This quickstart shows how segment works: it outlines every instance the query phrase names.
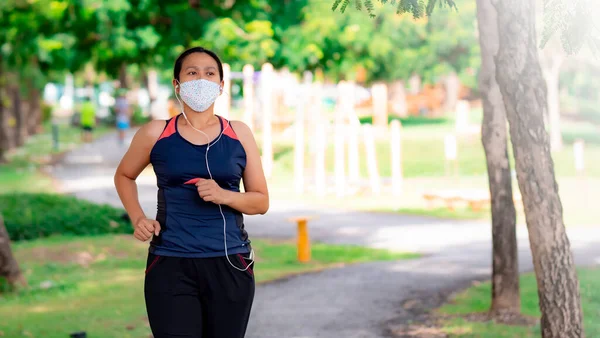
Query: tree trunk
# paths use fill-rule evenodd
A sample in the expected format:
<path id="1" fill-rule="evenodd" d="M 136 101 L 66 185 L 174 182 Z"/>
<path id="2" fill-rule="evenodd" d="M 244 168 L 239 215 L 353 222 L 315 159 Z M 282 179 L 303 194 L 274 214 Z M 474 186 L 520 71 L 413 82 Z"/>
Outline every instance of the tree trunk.
<path id="1" fill-rule="evenodd" d="M 6 110 L 4 106 L 4 98 L 3 100 L 4 89 L 2 85 L 2 75 L 0 70 L 0 164 L 7 162 L 6 154 L 9 149 L 9 144 L 8 131 L 6 123 L 7 121 Z"/>
<path id="2" fill-rule="evenodd" d="M 3 74 L 3 63 L 2 56 L 0 53 L 0 163 L 7 163 L 6 153 L 9 149 L 8 130 L 6 124 L 7 120 L 6 111 L 4 104 L 5 101 L 3 97 L 4 94 L 5 74 Z"/>
<path id="3" fill-rule="evenodd" d="M 460 88 L 460 84 L 461 86 L 460 80 L 455 72 L 451 72 L 451 73 L 447 75 L 444 79 L 445 97 L 444 106 L 445 112 L 450 114 L 453 116 L 456 109 L 457 104 L 459 100 Z"/>
<path id="4" fill-rule="evenodd" d="M 420 93 L 421 91 L 421 78 L 419 77 L 420 76 L 415 74 L 409 78 L 409 91 L 411 95 L 416 95 Z"/>
<path id="5" fill-rule="evenodd" d="M 477 0 L 477 12 L 482 63 L 479 81 L 483 104 L 482 141 L 486 155 L 492 211 L 492 236 L 493 250 L 492 273 L 492 305 L 490 310 L 493 314 L 512 313 L 520 313 L 520 307 L 518 257 L 518 251 L 516 233 L 516 213 L 513 198 L 511 173 L 508 152 L 506 113 L 500 89 L 496 80 L 496 68 L 494 58 L 498 52 L 499 37 L 497 25 L 491 23 L 497 22 L 496 11 L 489 0 Z"/>
<path id="6" fill-rule="evenodd" d="M 29 92 L 29 108 L 27 132 L 28 135 L 32 135 L 37 134 L 41 126 L 42 122 L 42 114 L 40 102 L 40 91 L 36 88 L 30 85 Z"/>
<path id="7" fill-rule="evenodd" d="M 127 69 L 127 65 L 124 63 L 122 63 L 122 64 L 119 71 L 119 88 L 126 89 L 128 88 Z"/>
<path id="8" fill-rule="evenodd" d="M 523 198 L 525 211 L 542 315 L 541 322 L 542 336 L 546 338 L 584 337 L 578 280 L 568 238 L 564 227 L 562 210 L 547 133 L 544 126 L 544 114 L 547 107 L 546 86 L 539 63 L 535 29 L 535 13 L 533 0 L 492 0 L 497 11 L 500 36 L 499 52 L 496 58 L 496 74 L 506 108 L 515 158 L 518 182 Z"/>
<path id="9" fill-rule="evenodd" d="M 11 249 L 9 236 L 4 224 L 2 217 L 0 215 L 0 277 L 6 278 L 10 286 L 26 286 L 27 283 L 19 268 L 18 264 L 13 255 Z"/>
<path id="10" fill-rule="evenodd" d="M 12 104 L 13 112 L 15 120 L 15 124 L 14 143 L 17 148 L 23 145 L 27 136 L 27 119 L 25 115 L 26 110 L 24 110 L 21 101 L 21 95 L 20 91 L 18 87 L 11 87 L 12 100 Z"/>
<path id="11" fill-rule="evenodd" d="M 28 104 L 27 133 L 29 135 L 33 135 L 38 133 L 41 127 L 42 121 L 42 116 L 40 96 L 40 91 L 36 85 L 34 79 L 30 77 L 27 84 L 28 86 Z M 39 63 L 37 57 L 33 56 L 32 55 L 30 63 L 35 67 L 39 67 Z"/>
<path id="12" fill-rule="evenodd" d="M 397 116 L 404 117 L 408 116 L 408 109 L 406 99 L 406 89 L 403 80 L 397 80 L 390 86 L 389 90 L 391 99 L 392 113 Z"/>

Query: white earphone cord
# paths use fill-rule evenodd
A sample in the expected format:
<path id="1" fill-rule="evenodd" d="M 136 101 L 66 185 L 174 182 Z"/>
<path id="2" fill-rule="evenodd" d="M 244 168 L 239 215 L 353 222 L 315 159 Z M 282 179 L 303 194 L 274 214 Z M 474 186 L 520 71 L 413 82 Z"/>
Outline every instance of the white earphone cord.
<path id="1" fill-rule="evenodd" d="M 226 219 L 223 212 L 221 204 L 217 204 L 218 207 L 223 220 L 224 247 L 225 251 L 225 256 L 230 265 L 236 269 L 240 271 L 246 271 L 252 266 L 254 262 L 254 257 L 253 250 L 252 248 L 249 257 L 250 261 L 244 269 L 240 269 L 231 262 L 229 258 L 227 246 L 226 231 Z M 180 104 L 182 114 L 190 127 L 200 133 L 204 135 L 207 139 L 207 148 L 205 154 L 206 165 L 209 176 L 212 181 L 213 179 L 208 162 L 208 152 L 211 146 L 210 138 L 207 134 L 193 126 L 188 119 L 184 111 L 183 105 L 176 92 L 175 91 L 175 95 Z M 230 124 L 228 120 L 226 125 L 223 129 L 219 135 L 211 144 L 216 144 L 220 139 L 223 134 L 229 127 Z"/>

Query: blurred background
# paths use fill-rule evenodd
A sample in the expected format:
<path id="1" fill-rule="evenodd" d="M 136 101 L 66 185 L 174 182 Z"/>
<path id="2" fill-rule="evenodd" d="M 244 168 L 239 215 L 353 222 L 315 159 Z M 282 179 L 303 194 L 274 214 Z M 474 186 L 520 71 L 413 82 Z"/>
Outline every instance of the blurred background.
<path id="1" fill-rule="evenodd" d="M 0 250 L 15 260 L 6 270 L 20 269 L 19 277 L 5 279 L 0 288 L 0 337 L 64 337 L 83 330 L 91 337 L 149 337 L 143 301 L 143 273 L 147 244 L 132 241 L 131 227 L 114 189 L 111 177 L 137 128 L 151 119 L 167 119 L 181 112 L 171 84 L 175 58 L 188 47 L 201 46 L 216 52 L 225 65 L 225 93 L 216 101 L 216 114 L 245 122 L 252 128 L 261 151 L 271 194 L 271 210 L 267 216 L 247 217 L 247 227 L 256 244 L 259 288 L 249 334 L 253 337 L 296 337 L 285 329 L 286 317 L 276 310 L 286 304 L 271 304 L 262 297 L 298 286 L 267 283 L 304 272 L 373 261 L 403 264 L 433 253 L 455 261 L 457 271 L 448 272 L 448 285 L 429 285 L 430 291 L 489 276 L 490 212 L 486 163 L 481 140 L 482 103 L 477 81 L 481 63 L 475 1 L 456 0 L 458 11 L 441 9 L 426 19 L 396 14 L 393 7 L 377 6 L 375 19 L 351 5 L 344 14 L 331 9 L 334 0 L 171 0 L 4 0 L 0 5 L 0 209 L 11 245 Z M 549 113 L 546 120 L 567 228 L 590 233 L 599 225 L 595 204 L 600 195 L 600 61 L 587 50 L 568 58 L 553 39 L 539 54 L 548 90 Z M 477 337 L 524 337 L 540 332 L 536 324 L 507 329 L 503 325 L 473 323 L 454 318 L 435 325 L 435 333 L 415 333 L 415 337 L 471 334 Z M 455 308 L 446 307 L 446 313 L 474 312 L 489 307 L 488 282 L 471 290 Z M 138 179 L 140 198 L 148 217 L 156 213 L 156 182 L 151 166 Z M 300 262 L 297 256 L 296 225 L 292 217 L 306 217 L 313 244 L 310 262 Z M 535 278 L 524 275 L 524 314 L 538 317 Z M 516 193 L 519 235 L 527 252 L 525 221 L 520 196 Z M 391 313 L 384 307 L 356 324 L 367 329 Z M 585 270 L 581 287 L 592 293 L 598 272 Z M 303 321 L 317 332 L 328 323 L 327 316 L 307 317 Z M 315 274 L 313 296 L 327 289 L 327 275 Z M 585 301 L 592 314 L 600 309 L 597 295 Z M 600 336 L 600 326 L 592 321 L 587 328 Z M 400 272 L 420 269 L 396 269 L 392 278 L 402 279 Z M 419 285 L 423 280 L 407 278 L 407 286 Z M 293 304 L 307 295 L 297 297 L 278 301 Z M 466 258 L 481 253 L 481 260 L 475 263 Z M 279 315 L 281 325 L 268 322 Z M 304 310 L 315 311 L 316 302 Z M 357 285 L 376 282 L 362 279 Z M 352 273 L 365 276 L 364 269 Z"/>

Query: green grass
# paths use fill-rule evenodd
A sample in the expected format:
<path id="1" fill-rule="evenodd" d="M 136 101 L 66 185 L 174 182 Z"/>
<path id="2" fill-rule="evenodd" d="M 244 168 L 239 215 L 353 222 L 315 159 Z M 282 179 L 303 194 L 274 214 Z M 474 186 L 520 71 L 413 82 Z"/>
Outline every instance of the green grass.
<path id="1" fill-rule="evenodd" d="M 441 117 L 433 118 L 417 116 L 409 116 L 403 118 L 389 115 L 388 118 L 388 122 L 395 120 L 401 121 L 402 126 L 423 126 L 430 125 L 449 124 L 453 122 L 451 119 Z M 373 116 L 360 116 L 359 120 L 361 124 L 373 124 Z"/>
<path id="2" fill-rule="evenodd" d="M 502 325 L 491 322 L 479 323 L 471 322 L 461 318 L 456 318 L 445 321 L 442 330 L 452 337 L 478 337 L 482 338 L 511 337 L 540 337 L 540 326 L 526 327 Z M 584 314 L 584 328 L 588 337 L 600 337 L 600 323 L 597 319 L 600 314 L 600 269 L 579 269 L 578 273 L 580 281 L 582 306 Z M 438 309 L 440 313 L 450 315 L 463 315 L 476 312 L 485 312 L 490 308 L 491 298 L 491 284 L 487 282 L 470 288 L 456 296 L 451 302 Z M 540 313 L 538 305 L 537 285 L 534 274 L 523 274 L 520 279 L 521 307 L 522 314 L 530 316 L 539 317 Z"/>
<path id="3" fill-rule="evenodd" d="M 12 150 L 8 155 L 9 164 L 0 164 L 0 193 L 15 192 L 29 192 L 52 191 L 54 190 L 51 178 L 40 171 L 41 166 L 50 162 L 53 156 L 75 148 L 81 144 L 81 132 L 79 128 L 68 125 L 59 125 L 59 145 L 58 149 L 54 149 L 52 138 L 52 129 L 50 124 L 44 124 L 42 133 L 29 137 L 24 145 L 17 149 Z M 94 130 L 94 137 L 98 137 L 104 134 L 110 130 L 108 127 L 100 125 Z"/>
<path id="4" fill-rule="evenodd" d="M 0 330 L 6 337 L 68 337 L 69 333 L 81 330 L 88 331 L 88 337 L 148 337 L 150 332 L 146 322 L 143 294 L 143 283 L 148 243 L 142 243 L 124 235 L 107 235 L 95 237 L 55 237 L 14 244 L 14 252 L 24 271 L 31 287 L 15 294 L 6 294 L 0 301 Z M 314 244 L 312 248 L 312 263 L 302 264 L 296 261 L 295 243 L 277 243 L 254 239 L 253 246 L 256 252 L 256 280 L 260 283 L 298 273 L 318 270 L 343 264 L 371 261 L 417 258 L 416 254 L 400 253 L 350 246 Z M 45 281 L 51 282 L 53 286 L 43 290 L 38 286 Z"/>
<path id="5" fill-rule="evenodd" d="M 490 212 L 489 208 L 477 211 L 473 211 L 467 207 L 457 208 L 453 211 L 446 208 L 439 207 L 439 208 L 430 209 L 416 208 L 410 208 L 384 209 L 381 211 L 386 211 L 409 215 L 433 217 L 437 218 L 448 219 L 480 220 L 484 219 L 489 218 Z"/>

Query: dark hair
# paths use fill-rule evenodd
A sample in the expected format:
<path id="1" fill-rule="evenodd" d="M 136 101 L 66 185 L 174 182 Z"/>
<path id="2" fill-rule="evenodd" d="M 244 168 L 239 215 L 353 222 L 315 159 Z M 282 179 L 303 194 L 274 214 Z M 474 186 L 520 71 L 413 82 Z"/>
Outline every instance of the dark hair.
<path id="1" fill-rule="evenodd" d="M 179 81 L 179 76 L 182 66 L 184 59 L 189 55 L 195 53 L 203 53 L 207 54 L 213 58 L 217 62 L 218 68 L 221 82 L 223 79 L 223 68 L 222 63 L 218 56 L 213 52 L 202 47 L 194 47 L 185 51 L 179 56 L 175 62 L 174 69 L 174 78 Z"/>

